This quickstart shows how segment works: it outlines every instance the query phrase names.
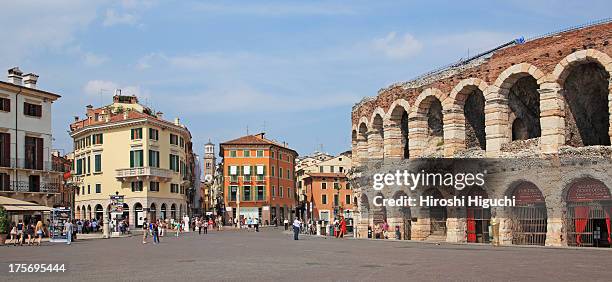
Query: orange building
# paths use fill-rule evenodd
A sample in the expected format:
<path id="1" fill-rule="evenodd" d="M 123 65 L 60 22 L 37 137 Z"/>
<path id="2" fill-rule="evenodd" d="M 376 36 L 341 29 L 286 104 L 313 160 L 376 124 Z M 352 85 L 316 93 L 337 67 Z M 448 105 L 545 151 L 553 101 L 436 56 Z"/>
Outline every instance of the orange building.
<path id="1" fill-rule="evenodd" d="M 343 173 L 308 173 L 304 179 L 305 192 L 311 205 L 308 209 L 310 212 L 308 218 L 317 221 L 321 220 L 329 222 L 334 220 L 337 215 L 342 215 L 348 219 L 352 219 L 352 211 L 354 207 L 354 201 L 352 197 L 352 191 L 346 175 Z"/>
<path id="2" fill-rule="evenodd" d="M 291 219 L 295 213 L 294 208 L 296 204 L 296 189 L 294 172 L 295 160 L 298 154 L 295 150 L 289 148 L 285 145 L 264 138 L 264 133 L 253 135 L 248 135 L 229 141 L 220 144 L 220 155 L 223 159 L 224 187 L 224 199 L 226 215 L 226 219 L 236 219 L 236 209 L 239 202 L 240 218 L 259 218 L 262 225 L 273 224 L 276 219 L 279 225 L 286 219 Z"/>

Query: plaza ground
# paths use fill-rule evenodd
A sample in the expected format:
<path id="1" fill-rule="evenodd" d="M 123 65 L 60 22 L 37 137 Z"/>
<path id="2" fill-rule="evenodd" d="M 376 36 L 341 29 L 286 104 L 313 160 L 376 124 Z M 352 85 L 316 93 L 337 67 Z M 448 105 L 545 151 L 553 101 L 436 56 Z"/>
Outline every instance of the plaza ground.
<path id="1" fill-rule="evenodd" d="M 159 245 L 141 244 L 141 236 L 103 240 L 87 240 L 76 242 L 70 246 L 48 243 L 40 247 L 0 247 L 0 281 L 38 281 L 42 280 L 63 281 L 91 280 L 98 281 L 125 280 L 148 281 L 211 280 L 301 280 L 322 281 L 339 280 L 343 281 L 356 280 L 364 281 L 409 280 L 500 280 L 577 281 L 581 280 L 600 281 L 612 281 L 612 249 L 567 249 L 503 247 L 493 247 L 485 245 L 472 245 L 434 244 L 418 242 L 345 239 L 341 240 L 307 236 L 295 241 L 280 229 L 269 228 L 259 233 L 238 231 L 211 232 L 207 235 L 199 236 L 194 232 L 184 234 L 179 238 L 165 236 Z M 9 273 L 8 263 L 65 263 L 66 273 L 37 274 Z"/>

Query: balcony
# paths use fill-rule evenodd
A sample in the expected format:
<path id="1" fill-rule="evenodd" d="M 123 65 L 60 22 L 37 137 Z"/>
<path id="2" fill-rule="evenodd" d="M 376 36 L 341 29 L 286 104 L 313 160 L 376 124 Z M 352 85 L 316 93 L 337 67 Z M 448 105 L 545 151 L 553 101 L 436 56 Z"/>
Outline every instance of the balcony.
<path id="1" fill-rule="evenodd" d="M 0 185 L 0 192 L 10 192 L 33 193 L 59 193 L 59 189 L 60 185 L 59 183 L 32 183 L 25 181 L 11 181 L 8 187 Z"/>
<path id="2" fill-rule="evenodd" d="M 171 170 L 152 167 L 140 167 L 136 168 L 132 168 L 116 169 L 116 176 L 117 180 L 124 182 L 128 181 L 139 180 L 143 180 L 163 182 L 167 182 L 172 179 L 173 173 Z"/>
<path id="3" fill-rule="evenodd" d="M 41 171 L 52 172 L 62 172 L 64 167 L 60 164 L 50 161 L 44 161 L 41 163 L 37 163 L 37 162 L 22 158 L 11 158 L 10 161 L 0 161 L 0 167 L 15 169 L 37 170 Z"/>

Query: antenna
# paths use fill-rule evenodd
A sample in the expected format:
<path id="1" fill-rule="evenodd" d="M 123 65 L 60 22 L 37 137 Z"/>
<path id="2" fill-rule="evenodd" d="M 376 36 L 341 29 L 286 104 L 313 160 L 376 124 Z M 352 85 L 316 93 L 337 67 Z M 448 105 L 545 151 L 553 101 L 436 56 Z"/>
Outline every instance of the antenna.
<path id="1" fill-rule="evenodd" d="M 247 124 L 246 128 L 246 132 L 248 136 L 249 134 L 249 127 Z"/>
<path id="2" fill-rule="evenodd" d="M 264 119 L 263 124 L 263 128 L 262 132 L 266 132 L 266 122 Z"/>

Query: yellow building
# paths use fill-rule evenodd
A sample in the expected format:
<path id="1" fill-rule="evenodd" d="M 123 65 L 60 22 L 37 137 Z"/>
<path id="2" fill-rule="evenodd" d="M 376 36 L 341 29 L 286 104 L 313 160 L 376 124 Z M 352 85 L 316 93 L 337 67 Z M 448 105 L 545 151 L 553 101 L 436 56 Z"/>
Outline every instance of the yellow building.
<path id="1" fill-rule="evenodd" d="M 177 118 L 174 122 L 163 120 L 160 112 L 154 113 L 148 108 L 138 103 L 138 99 L 134 96 L 115 95 L 111 105 L 95 109 L 88 105 L 85 119 L 77 119 L 70 125 L 71 136 L 74 141 L 74 154 L 73 181 L 79 188 L 75 196 L 75 218 L 86 219 L 101 219 L 110 213 L 110 195 L 123 195 L 125 203 L 123 216 L 133 228 L 141 226 L 144 219 L 150 220 L 172 218 L 177 219 L 188 213 L 187 193 L 193 188 L 191 133 Z"/>

